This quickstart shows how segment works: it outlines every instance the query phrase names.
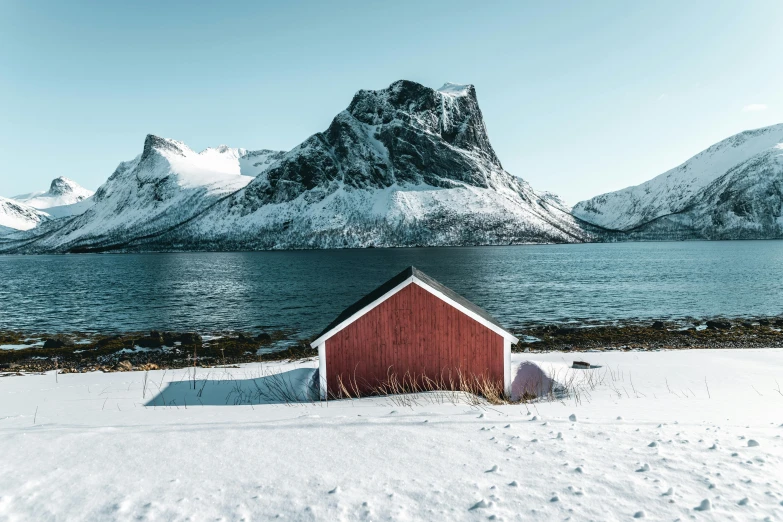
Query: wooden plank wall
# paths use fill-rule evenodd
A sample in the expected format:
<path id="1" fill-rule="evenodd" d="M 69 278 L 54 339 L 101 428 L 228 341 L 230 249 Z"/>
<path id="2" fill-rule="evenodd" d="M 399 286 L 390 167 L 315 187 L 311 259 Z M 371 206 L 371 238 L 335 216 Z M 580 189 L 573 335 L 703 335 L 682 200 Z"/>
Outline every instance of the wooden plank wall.
<path id="1" fill-rule="evenodd" d="M 440 376 L 447 381 L 450 371 L 453 381 L 457 380 L 457 371 L 466 376 L 477 376 L 503 384 L 504 374 L 503 339 L 499 335 L 417 285 L 411 284 L 326 341 L 327 386 L 330 396 L 342 396 L 339 384 L 340 380 L 353 396 L 356 387 L 362 394 L 388 380 L 389 373 L 396 373 L 399 379 L 407 374 L 418 379 L 424 374 L 432 379 Z"/>

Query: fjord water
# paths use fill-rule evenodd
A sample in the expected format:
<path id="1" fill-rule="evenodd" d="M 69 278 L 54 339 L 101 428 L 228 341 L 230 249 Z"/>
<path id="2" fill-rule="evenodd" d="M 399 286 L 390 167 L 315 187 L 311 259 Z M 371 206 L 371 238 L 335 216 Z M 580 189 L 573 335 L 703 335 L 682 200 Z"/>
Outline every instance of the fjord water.
<path id="1" fill-rule="evenodd" d="M 783 241 L 722 241 L 718 242 L 683 242 L 390 249 L 285 251 L 270 252 L 126 254 L 39 256 L 0 256 L 0 328 L 40 332 L 178 330 L 204 331 L 292 329 L 301 336 L 316 334 L 344 308 L 409 265 L 413 265 L 485 308 L 509 328 L 538 323 L 668 319 L 691 317 L 777 315 L 783 313 Z"/>

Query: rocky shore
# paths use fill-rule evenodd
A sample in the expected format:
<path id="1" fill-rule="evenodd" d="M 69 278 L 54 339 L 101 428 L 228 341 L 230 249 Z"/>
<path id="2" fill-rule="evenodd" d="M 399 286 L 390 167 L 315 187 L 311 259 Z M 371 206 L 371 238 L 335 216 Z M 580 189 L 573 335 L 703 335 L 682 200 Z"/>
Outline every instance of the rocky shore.
<path id="1" fill-rule="evenodd" d="M 638 322 L 610 325 L 556 325 L 534 326 L 517 332 L 521 340 L 513 351 L 551 351 L 694 349 L 757 348 L 783 347 L 783 317 L 761 317 L 749 319 L 723 319 Z"/>
<path id="2" fill-rule="evenodd" d="M 34 334 L 0 330 L 0 371 L 7 374 L 50 371 L 56 369 L 63 373 L 98 371 L 106 372 L 179 368 L 190 366 L 207 367 L 221 365 L 235 365 L 240 363 L 309 358 L 317 355 L 317 350 L 310 348 L 307 339 L 291 339 L 289 332 L 279 331 L 251 335 L 239 332 L 204 335 L 193 332 L 139 332 L 109 335 L 98 335 L 79 332 L 55 335 Z"/>
<path id="3" fill-rule="evenodd" d="M 56 335 L 0 330 L 0 376 L 57 370 L 63 373 L 97 371 L 107 372 L 177 368 L 196 365 L 202 367 L 233 365 L 250 362 L 305 359 L 317 356 L 317 351 L 308 346 L 311 339 L 297 338 L 292 332 L 278 331 L 251 334 L 240 332 L 221 332 L 209 335 L 192 332 L 139 332 L 105 335 L 76 332 Z M 751 319 L 725 319 L 633 322 L 607 325 L 593 324 L 535 325 L 515 331 L 522 341 L 512 348 L 514 352 L 609 350 L 627 350 L 757 348 L 783 347 L 783 317 L 760 317 Z"/>

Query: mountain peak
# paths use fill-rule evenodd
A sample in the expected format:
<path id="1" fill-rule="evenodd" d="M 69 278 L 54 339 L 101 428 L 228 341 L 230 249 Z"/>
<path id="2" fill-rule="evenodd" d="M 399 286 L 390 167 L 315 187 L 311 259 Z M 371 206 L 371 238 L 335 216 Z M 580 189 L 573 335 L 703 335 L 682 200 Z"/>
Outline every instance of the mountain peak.
<path id="1" fill-rule="evenodd" d="M 171 152 L 181 156 L 185 155 L 183 149 L 187 149 L 187 146 L 183 143 L 172 139 L 160 137 L 149 133 L 145 138 L 144 147 L 142 155 L 142 159 L 149 157 L 154 151 L 165 152 Z"/>
<path id="2" fill-rule="evenodd" d="M 79 184 L 72 180 L 63 176 L 59 176 L 50 183 L 49 194 L 54 196 L 58 196 L 73 193 L 77 189 L 83 188 Z"/>
<path id="3" fill-rule="evenodd" d="M 447 82 L 436 91 L 440 92 L 442 94 L 450 96 L 471 96 L 475 97 L 475 87 L 470 84 L 458 84 Z"/>
<path id="4" fill-rule="evenodd" d="M 387 89 L 373 90 L 361 90 L 357 92 L 348 108 L 347 112 L 362 124 L 374 126 L 385 125 L 396 128 L 403 126 L 425 132 L 429 135 L 437 135 L 449 144 L 470 153 L 478 153 L 497 168 L 503 168 L 490 143 L 474 87 L 470 85 L 461 85 L 446 83 L 439 91 L 413 81 L 400 80 L 393 83 Z"/>

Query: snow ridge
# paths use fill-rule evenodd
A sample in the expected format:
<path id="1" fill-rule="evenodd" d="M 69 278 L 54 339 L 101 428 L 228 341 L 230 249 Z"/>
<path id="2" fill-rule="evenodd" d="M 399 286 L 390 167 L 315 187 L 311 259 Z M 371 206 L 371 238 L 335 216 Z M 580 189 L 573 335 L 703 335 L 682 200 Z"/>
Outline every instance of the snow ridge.
<path id="1" fill-rule="evenodd" d="M 672 237 L 725 237 L 753 235 L 760 237 L 780 237 L 783 232 L 781 217 L 781 157 L 780 149 L 783 144 L 783 123 L 763 128 L 743 132 L 722 141 L 701 152 L 681 165 L 640 185 L 601 195 L 579 203 L 573 209 L 574 216 L 602 227 L 641 234 L 629 238 L 643 239 L 645 226 L 654 237 L 665 228 Z"/>

